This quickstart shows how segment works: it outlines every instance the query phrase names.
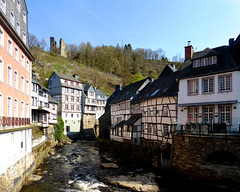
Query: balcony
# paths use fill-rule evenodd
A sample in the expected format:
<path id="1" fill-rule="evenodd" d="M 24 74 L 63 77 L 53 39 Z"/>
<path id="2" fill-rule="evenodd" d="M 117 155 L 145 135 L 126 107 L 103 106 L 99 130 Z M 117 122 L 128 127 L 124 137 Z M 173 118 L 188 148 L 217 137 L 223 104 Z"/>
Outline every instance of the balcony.
<path id="1" fill-rule="evenodd" d="M 219 123 L 208 124 L 192 123 L 185 123 L 187 124 L 183 125 L 180 124 L 172 126 L 172 129 L 173 133 L 178 134 L 184 134 L 195 135 L 202 136 L 200 135 L 213 136 L 235 136 L 240 135 L 240 125 L 228 125 L 224 123 L 219 124 Z"/>
<path id="2" fill-rule="evenodd" d="M 30 118 L 24 118 L 8 117 L 0 117 L 0 130 L 11 129 L 17 128 L 24 127 L 31 125 L 30 122 Z"/>

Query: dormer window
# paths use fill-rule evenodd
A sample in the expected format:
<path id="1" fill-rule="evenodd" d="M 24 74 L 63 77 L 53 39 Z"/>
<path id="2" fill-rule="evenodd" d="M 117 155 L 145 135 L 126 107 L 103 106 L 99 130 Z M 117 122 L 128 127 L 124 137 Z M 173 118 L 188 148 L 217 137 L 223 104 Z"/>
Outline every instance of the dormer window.
<path id="1" fill-rule="evenodd" d="M 213 57 L 209 57 L 209 65 L 212 65 L 217 63 L 217 56 L 211 56 Z"/>
<path id="2" fill-rule="evenodd" d="M 194 60 L 193 63 L 193 68 L 201 67 L 200 66 L 200 59 L 196 59 L 198 60 Z"/>
<path id="3" fill-rule="evenodd" d="M 200 59 L 193 60 L 193 68 L 203 67 L 206 66 L 210 65 L 217 64 L 217 56 L 210 56 L 212 57 L 208 57 Z"/>

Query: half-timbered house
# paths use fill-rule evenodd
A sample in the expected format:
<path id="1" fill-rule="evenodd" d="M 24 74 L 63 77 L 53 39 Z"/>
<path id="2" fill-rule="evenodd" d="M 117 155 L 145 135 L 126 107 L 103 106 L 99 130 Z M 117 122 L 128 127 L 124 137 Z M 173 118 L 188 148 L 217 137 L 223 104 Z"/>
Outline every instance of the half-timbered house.
<path id="1" fill-rule="evenodd" d="M 124 133 L 123 131 L 123 127 L 126 121 L 131 117 L 130 108 L 130 103 L 144 87 L 151 82 L 150 78 L 147 78 L 140 81 L 136 82 L 124 87 L 111 102 L 110 106 L 111 114 L 111 129 L 110 138 L 114 140 L 122 142 L 123 141 L 123 137 L 128 137 L 128 132 Z"/>
<path id="2" fill-rule="evenodd" d="M 132 119 L 132 123 L 130 122 L 125 123 L 125 128 L 129 134 L 133 134 L 128 139 L 132 139 L 132 143 L 137 144 L 149 142 L 156 142 L 161 145 L 170 144 L 172 143 L 171 131 L 172 125 L 176 124 L 177 114 L 177 101 L 178 87 L 177 76 L 179 73 L 173 66 L 167 65 L 158 79 L 149 84 L 132 102 L 131 107 Z"/>

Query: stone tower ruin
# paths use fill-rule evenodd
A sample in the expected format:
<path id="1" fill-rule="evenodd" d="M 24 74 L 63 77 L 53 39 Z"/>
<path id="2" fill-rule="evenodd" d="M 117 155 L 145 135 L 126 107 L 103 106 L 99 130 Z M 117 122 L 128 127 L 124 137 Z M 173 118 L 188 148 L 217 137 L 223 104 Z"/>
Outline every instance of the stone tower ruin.
<path id="1" fill-rule="evenodd" d="M 57 42 L 56 42 L 54 37 L 50 37 L 50 52 L 52 52 L 56 54 L 58 54 L 66 58 L 67 58 L 68 53 L 67 49 L 67 45 L 65 43 L 62 38 L 60 38 L 59 47 L 58 46 Z"/>

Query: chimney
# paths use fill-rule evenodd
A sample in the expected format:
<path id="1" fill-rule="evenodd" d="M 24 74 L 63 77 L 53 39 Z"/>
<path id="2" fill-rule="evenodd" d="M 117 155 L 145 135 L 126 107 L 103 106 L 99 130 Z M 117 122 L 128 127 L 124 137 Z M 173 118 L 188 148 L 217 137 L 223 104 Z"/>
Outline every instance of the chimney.
<path id="1" fill-rule="evenodd" d="M 116 90 L 121 90 L 121 85 L 119 84 L 120 85 L 116 85 Z"/>
<path id="2" fill-rule="evenodd" d="M 229 46 L 233 45 L 234 41 L 234 38 L 230 38 L 229 41 Z"/>
<path id="3" fill-rule="evenodd" d="M 185 61 L 192 58 L 193 54 L 193 48 L 191 44 L 190 46 L 191 41 L 188 41 L 188 46 L 185 47 Z"/>

